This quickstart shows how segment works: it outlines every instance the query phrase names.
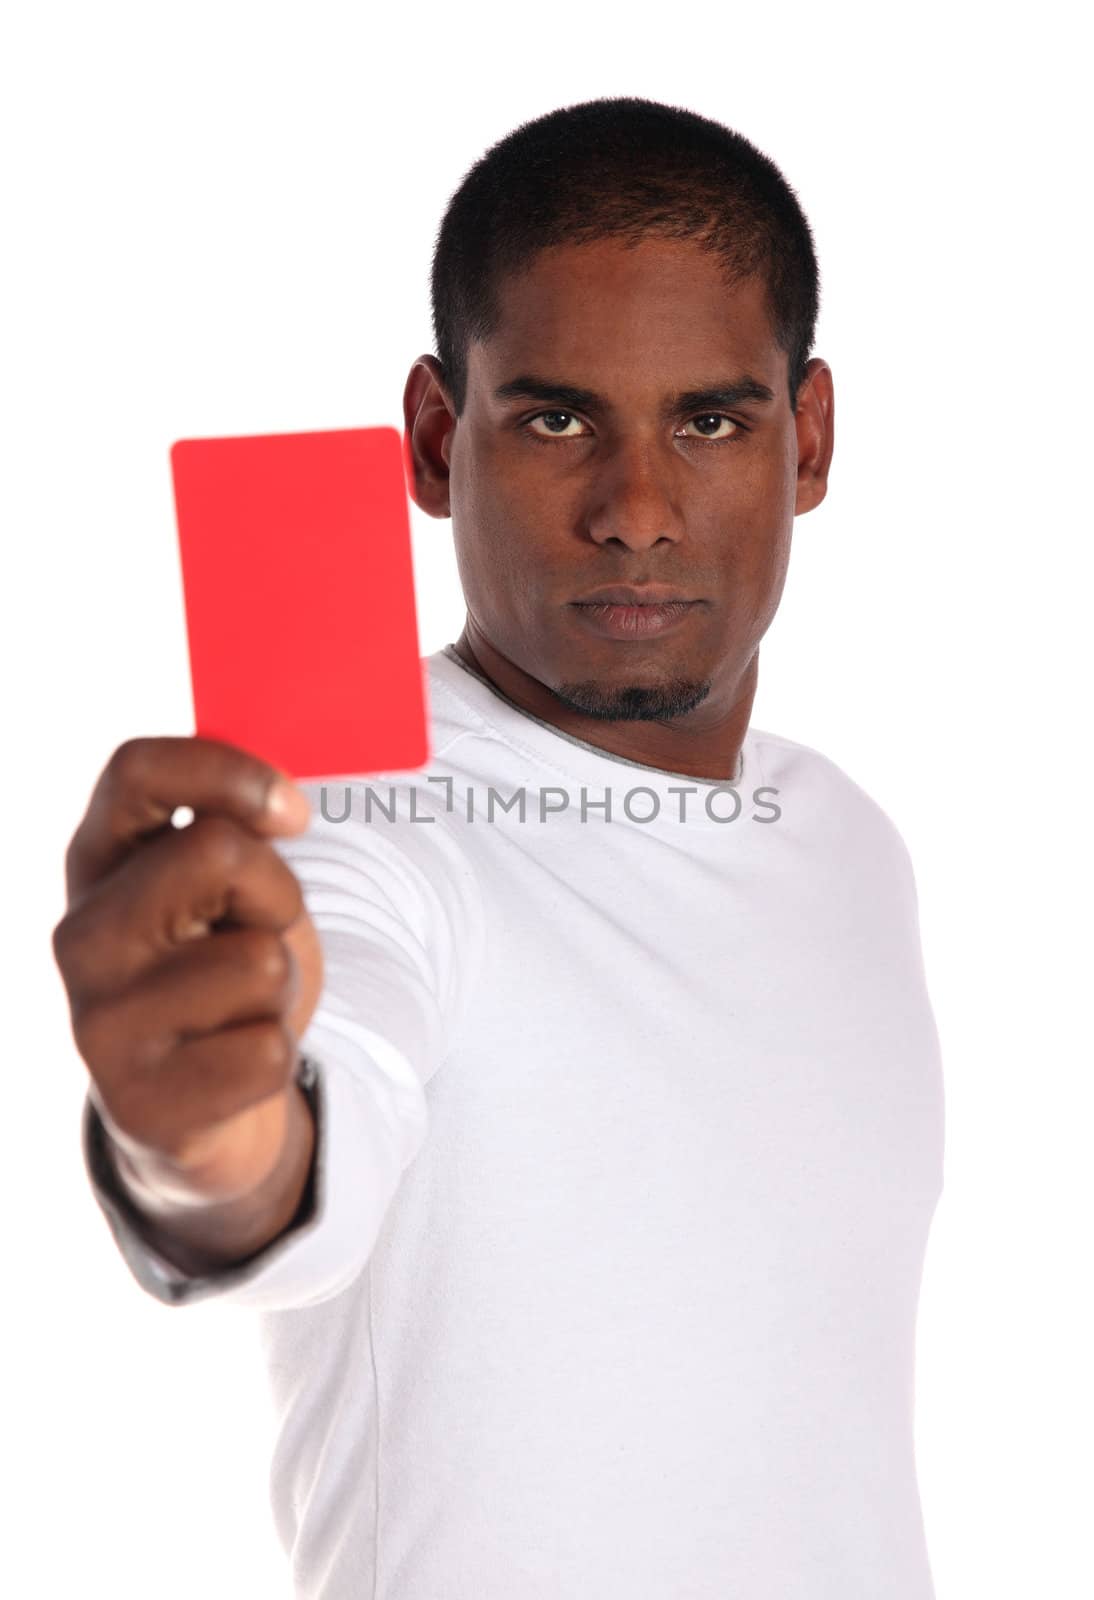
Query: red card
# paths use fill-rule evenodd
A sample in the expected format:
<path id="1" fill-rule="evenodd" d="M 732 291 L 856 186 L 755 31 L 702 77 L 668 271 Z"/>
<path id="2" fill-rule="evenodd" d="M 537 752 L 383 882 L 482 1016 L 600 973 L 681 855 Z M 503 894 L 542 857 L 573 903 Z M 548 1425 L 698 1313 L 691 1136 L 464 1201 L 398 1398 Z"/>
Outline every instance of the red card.
<path id="1" fill-rule="evenodd" d="M 299 779 L 419 768 L 429 759 L 424 666 L 419 651 L 402 436 L 392 426 L 323 432 L 178 441 L 171 454 L 197 735 L 233 742 Z"/>

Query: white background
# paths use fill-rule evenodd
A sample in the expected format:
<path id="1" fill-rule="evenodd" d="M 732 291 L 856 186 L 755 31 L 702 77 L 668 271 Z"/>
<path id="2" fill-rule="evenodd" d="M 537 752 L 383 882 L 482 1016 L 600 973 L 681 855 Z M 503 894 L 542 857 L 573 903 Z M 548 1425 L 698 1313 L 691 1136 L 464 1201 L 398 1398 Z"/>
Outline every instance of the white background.
<path id="1" fill-rule="evenodd" d="M 429 349 L 428 260 L 443 207 L 471 162 L 521 121 L 575 100 L 629 92 L 683 105 L 736 126 L 781 164 L 814 225 L 825 289 L 818 347 L 836 374 L 837 444 L 828 502 L 799 522 L 784 604 L 763 648 L 754 724 L 823 749 L 877 799 L 904 833 L 917 868 L 928 979 L 943 1042 L 947 1100 L 946 1186 L 928 1248 L 919 1327 L 917 1438 L 923 1508 L 939 1599 L 1091 1596 L 1091 1261 L 1089 971 L 1089 501 L 1087 479 L 1089 130 L 1081 123 L 1082 54 L 1061 5 L 1029 8 L 547 4 L 373 12 L 363 4 L 148 4 L 27 5 L 0 42 L 3 169 L 2 334 L 5 940 L 3 1425 L 6 1519 L 0 1589 L 13 1596 L 287 1597 L 290 1585 L 265 1498 L 271 1433 L 257 1335 L 248 1314 L 158 1305 L 130 1277 L 85 1182 L 78 1137 L 85 1078 L 49 939 L 64 908 L 62 855 L 102 764 L 125 737 L 192 732 L 167 449 L 176 437 L 401 423 L 401 391 L 410 362 Z M 457 638 L 463 620 L 449 526 L 413 511 L 421 651 Z"/>

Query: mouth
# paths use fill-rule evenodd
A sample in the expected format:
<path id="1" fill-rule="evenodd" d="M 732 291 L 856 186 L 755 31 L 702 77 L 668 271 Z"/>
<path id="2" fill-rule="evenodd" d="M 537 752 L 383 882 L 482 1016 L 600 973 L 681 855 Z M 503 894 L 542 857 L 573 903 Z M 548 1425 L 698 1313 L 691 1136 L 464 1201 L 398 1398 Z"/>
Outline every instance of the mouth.
<path id="1" fill-rule="evenodd" d="M 677 599 L 666 601 L 649 601 L 622 603 L 599 599 L 595 601 L 585 600 L 572 603 L 573 610 L 582 623 L 602 636 L 625 640 L 637 640 L 659 635 L 678 625 L 688 616 L 692 615 L 703 602 Z"/>

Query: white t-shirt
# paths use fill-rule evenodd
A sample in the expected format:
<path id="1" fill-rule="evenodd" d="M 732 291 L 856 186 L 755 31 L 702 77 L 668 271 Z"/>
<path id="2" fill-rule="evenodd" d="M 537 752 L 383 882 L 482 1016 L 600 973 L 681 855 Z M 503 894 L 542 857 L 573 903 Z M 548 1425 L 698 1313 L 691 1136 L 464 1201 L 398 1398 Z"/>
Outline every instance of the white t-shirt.
<path id="1" fill-rule="evenodd" d="M 298 875 L 323 945 L 326 987 L 302 1046 L 316 1063 L 318 1127 L 315 1214 L 249 1263 L 212 1279 L 188 1280 L 146 1247 L 109 1192 L 85 1113 L 85 1156 L 97 1197 L 138 1283 L 171 1305 L 208 1296 L 259 1313 L 278 1423 L 272 1506 L 302 1600 L 932 1600 L 913 1445 L 915 1323 L 925 1245 L 943 1180 L 944 1101 L 938 1042 L 924 978 L 913 873 L 906 847 L 886 814 L 830 760 L 798 743 L 750 728 L 734 786 L 662 772 L 606 753 L 523 712 L 446 650 L 425 659 L 433 752 L 423 771 L 307 784 L 315 814 L 307 834 L 276 844 Z"/>

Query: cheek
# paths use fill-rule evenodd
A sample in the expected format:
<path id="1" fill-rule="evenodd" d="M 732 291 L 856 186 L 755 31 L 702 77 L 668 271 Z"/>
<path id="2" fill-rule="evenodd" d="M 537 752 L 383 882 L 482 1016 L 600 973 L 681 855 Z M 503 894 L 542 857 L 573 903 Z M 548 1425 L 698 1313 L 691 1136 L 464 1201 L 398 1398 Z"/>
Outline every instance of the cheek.
<path id="1" fill-rule="evenodd" d="M 483 622 L 496 613 L 512 614 L 521 612 L 521 596 L 529 587 L 532 568 L 527 530 L 522 527 L 515 509 L 509 509 L 504 497 L 496 494 L 496 482 L 489 485 L 488 498 L 472 495 L 453 503 L 453 540 L 457 566 L 463 591 L 469 605 Z"/>
<path id="2" fill-rule="evenodd" d="M 780 603 L 788 572 L 792 534 L 792 504 L 789 509 L 784 507 L 779 521 L 769 524 L 766 537 L 758 547 L 760 566 L 755 578 L 755 607 L 764 633 L 772 621 Z"/>
<path id="3" fill-rule="evenodd" d="M 484 560 L 508 560 L 513 544 L 512 532 L 518 532 L 528 524 L 528 507 L 540 498 L 530 492 L 522 474 L 514 469 L 511 453 L 491 445 L 489 439 L 469 438 L 452 463 L 452 509 L 454 526 L 468 531 L 469 558 L 482 548 Z"/>
<path id="4" fill-rule="evenodd" d="M 780 429 L 753 452 L 749 459 L 744 488 L 759 517 L 766 520 L 769 525 L 783 527 L 792 522 L 796 491 L 797 451 L 793 431 Z"/>
<path id="5" fill-rule="evenodd" d="M 779 602 L 788 570 L 793 526 L 795 483 L 781 445 L 768 451 L 755 454 L 719 486 L 715 536 L 726 567 L 729 602 L 765 627 Z"/>
<path id="6" fill-rule="evenodd" d="M 493 448 L 481 442 L 452 463 L 452 522 L 457 563 L 466 588 L 473 586 L 480 595 L 501 594 L 519 605 L 520 595 L 532 592 L 534 575 L 552 567 L 556 547 L 560 542 L 560 531 L 572 526 L 578 507 L 567 504 L 566 489 L 546 473 L 545 466 L 526 453 L 515 458 L 512 449 Z"/>
<path id="7" fill-rule="evenodd" d="M 748 497 L 750 517 L 759 541 L 767 555 L 767 564 L 774 570 L 784 571 L 788 559 L 795 509 L 797 486 L 797 456 L 795 440 L 792 431 L 773 440 L 770 448 L 755 456 L 745 489 Z"/>
<path id="8" fill-rule="evenodd" d="M 781 448 L 750 449 L 746 447 L 738 457 L 729 459 L 721 470 L 696 483 L 694 510 L 702 520 L 709 521 L 713 510 L 715 520 L 725 527 L 738 530 L 745 543 L 770 543 L 773 532 L 787 525 L 792 519 L 795 488 L 789 478 Z"/>

